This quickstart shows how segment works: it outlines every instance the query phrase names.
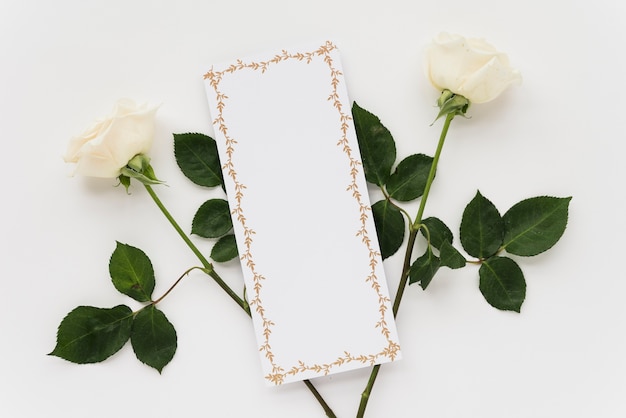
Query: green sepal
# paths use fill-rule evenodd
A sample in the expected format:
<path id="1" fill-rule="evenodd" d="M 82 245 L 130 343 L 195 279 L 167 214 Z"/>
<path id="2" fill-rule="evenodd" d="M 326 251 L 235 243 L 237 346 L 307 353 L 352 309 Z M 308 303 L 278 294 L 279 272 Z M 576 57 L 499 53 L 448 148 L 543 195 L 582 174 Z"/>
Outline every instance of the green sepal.
<path id="1" fill-rule="evenodd" d="M 492 202 L 483 197 L 478 190 L 475 196 L 466 207 L 463 213 L 460 231 L 460 238 L 461 244 L 467 253 L 472 256 L 480 259 L 484 259 L 493 256 L 501 247 L 503 242 L 504 228 L 502 219 L 497 209 Z"/>
<path id="2" fill-rule="evenodd" d="M 388 129 L 383 125 L 378 117 L 362 108 L 355 102 L 352 107 L 352 112 L 357 138 L 362 159 L 365 177 L 368 182 L 381 186 L 385 185 L 390 176 L 392 167 L 395 162 L 396 156 L 396 148 L 394 139 Z"/>
<path id="3" fill-rule="evenodd" d="M 399 201 L 410 201 L 422 196 L 432 164 L 433 158 L 422 154 L 415 154 L 407 157 L 400 162 L 393 173 L 389 178 L 386 184 L 386 189 L 390 196 Z"/>
<path id="4" fill-rule="evenodd" d="M 526 284 L 523 273 L 517 263 L 511 259 L 506 257 L 493 257 L 484 261 L 479 270 L 479 288 L 485 299 L 492 306 L 500 310 L 506 310 L 520 312 L 521 306 L 524 301 L 526 293 Z"/>
<path id="5" fill-rule="evenodd" d="M 144 176 L 148 178 L 152 183 L 150 184 L 163 184 L 164 182 L 158 179 L 157 178 L 153 168 L 150 164 L 144 170 L 143 172 Z"/>
<path id="6" fill-rule="evenodd" d="M 146 185 L 152 185 L 163 184 L 164 182 L 160 180 L 149 177 L 149 175 L 154 176 L 154 172 L 152 168 L 144 173 L 140 173 L 133 170 L 127 167 L 121 168 L 121 174 L 119 178 L 121 183 L 124 184 L 121 179 L 121 177 L 125 177 L 129 178 L 128 184 L 130 185 L 130 178 L 134 179 Z"/>
<path id="7" fill-rule="evenodd" d="M 195 215 L 192 222 L 192 234 L 207 238 L 217 238 L 223 236 L 233 228 L 232 220 L 228 202 L 223 199 L 212 199 L 203 203 L 198 210 Z"/>
<path id="8" fill-rule="evenodd" d="M 137 154 L 127 163 L 127 167 L 132 170 L 143 174 L 150 165 L 150 158 L 143 154 Z"/>
<path id="9" fill-rule="evenodd" d="M 571 197 L 562 198 L 543 196 L 526 199 L 514 205 L 503 215 L 504 229 L 504 247 L 508 253 L 523 256 L 534 256 L 551 248 L 561 237 L 566 229 L 568 217 L 568 208 Z"/>
<path id="10" fill-rule="evenodd" d="M 174 152 L 176 161 L 179 167 L 185 176 L 194 183 L 201 186 L 212 187 L 223 185 L 223 176 L 216 141 L 212 138 L 206 135 L 199 133 L 184 133 L 182 134 L 174 134 Z"/>
<path id="11" fill-rule="evenodd" d="M 164 314 L 152 304 L 147 306 L 138 312 L 133 320 L 130 340 L 137 359 L 161 373 L 162 369 L 171 361 L 175 354 L 177 347 L 177 337 L 175 329 Z"/>
<path id="12" fill-rule="evenodd" d="M 410 268 L 409 275 L 409 284 L 419 283 L 424 291 L 429 285 L 440 266 L 440 260 L 433 252 L 431 246 L 428 246 L 425 253 L 414 261 Z"/>
<path id="13" fill-rule="evenodd" d="M 155 279 L 154 272 L 151 261 L 143 251 L 135 247 L 117 242 L 116 247 L 109 261 L 109 271 L 113 284 L 118 291 L 140 302 L 145 302 L 150 301 L 155 285 Z"/>
<path id="14" fill-rule="evenodd" d="M 441 94 L 440 96 L 437 100 L 437 106 L 441 109 L 449 100 L 455 96 L 455 93 L 447 89 L 444 89 Z"/>
<path id="15" fill-rule="evenodd" d="M 120 350 L 130 337 L 133 315 L 131 309 L 123 304 L 112 308 L 99 308 L 88 306 L 80 306 L 71 311 L 62 321 L 58 329 L 56 346 L 50 354 L 78 364 L 95 363 L 103 361 Z"/>
<path id="16" fill-rule="evenodd" d="M 238 256 L 238 249 L 236 243 L 235 236 L 231 233 L 220 238 L 215 244 L 212 249 L 210 257 L 217 262 L 226 262 L 231 260 Z"/>
<path id="17" fill-rule="evenodd" d="M 437 104 L 440 110 L 435 120 L 437 120 L 440 118 L 449 114 L 464 116 L 466 113 L 470 105 L 470 101 L 464 97 L 464 96 L 452 93 L 450 90 L 444 90 L 438 99 Z"/>
<path id="18" fill-rule="evenodd" d="M 402 244 L 405 232 L 405 220 L 400 210 L 388 200 L 382 200 L 372 204 L 372 211 L 381 252 L 382 259 L 386 259 L 396 253 Z"/>
<path id="19" fill-rule="evenodd" d="M 124 175 L 120 175 L 117 179 L 121 182 L 120 183 L 125 189 L 128 195 L 129 188 L 131 183 L 130 177 Z"/>
<path id="20" fill-rule="evenodd" d="M 128 191 L 128 187 L 125 182 L 130 186 L 130 178 L 135 179 L 146 185 L 150 185 L 163 184 L 164 182 L 158 179 L 150 163 L 150 158 L 144 154 L 137 154 L 128 162 L 126 166 L 121 169 L 121 174 L 118 178 L 120 179 L 120 183 L 124 185 Z M 122 180 L 122 177 L 127 177 L 128 179 Z"/>

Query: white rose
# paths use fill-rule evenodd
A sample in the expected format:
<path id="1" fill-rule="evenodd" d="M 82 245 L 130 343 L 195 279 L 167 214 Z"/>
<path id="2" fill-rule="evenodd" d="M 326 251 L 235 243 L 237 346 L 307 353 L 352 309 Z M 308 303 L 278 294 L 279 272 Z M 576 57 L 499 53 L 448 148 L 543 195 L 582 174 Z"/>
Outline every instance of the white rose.
<path id="1" fill-rule="evenodd" d="M 121 99 L 116 104 L 110 116 L 101 120 L 97 120 L 95 125 L 79 136 L 71 139 L 64 157 L 65 162 L 76 164 L 75 173 L 87 176 L 106 178 L 116 178 L 121 174 L 121 170 L 135 155 L 147 153 L 152 145 L 155 128 L 154 116 L 158 107 L 150 107 L 146 104 L 137 105 L 130 99 Z"/>
<path id="2" fill-rule="evenodd" d="M 510 66 L 507 55 L 496 50 L 493 46 L 481 39 L 466 39 L 462 36 L 445 33 L 441 33 L 426 50 L 426 73 L 431 83 L 440 91 L 447 89 L 456 94 L 463 96 L 473 103 L 483 103 L 493 100 L 511 85 L 521 83 L 521 74 Z"/>

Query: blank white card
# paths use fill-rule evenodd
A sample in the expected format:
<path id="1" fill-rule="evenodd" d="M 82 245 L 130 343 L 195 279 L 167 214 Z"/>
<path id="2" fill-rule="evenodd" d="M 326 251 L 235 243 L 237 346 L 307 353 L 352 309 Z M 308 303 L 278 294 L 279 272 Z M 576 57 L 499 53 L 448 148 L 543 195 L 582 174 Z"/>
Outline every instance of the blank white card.
<path id="1" fill-rule="evenodd" d="M 368 195 L 348 97 L 337 48 L 329 41 L 320 46 L 281 51 L 212 67 L 205 75 L 206 89 L 225 181 L 244 278 L 265 379 L 271 384 L 281 384 L 396 360 L 401 355 Z"/>

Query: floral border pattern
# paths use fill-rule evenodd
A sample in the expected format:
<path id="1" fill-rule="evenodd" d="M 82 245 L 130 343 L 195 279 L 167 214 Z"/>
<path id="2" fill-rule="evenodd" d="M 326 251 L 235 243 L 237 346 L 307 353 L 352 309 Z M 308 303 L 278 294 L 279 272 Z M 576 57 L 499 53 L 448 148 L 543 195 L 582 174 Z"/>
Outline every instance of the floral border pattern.
<path id="1" fill-rule="evenodd" d="M 295 376 L 302 373 L 311 372 L 326 375 L 333 369 L 352 362 L 375 365 L 382 356 L 393 360 L 398 356 L 400 348 L 398 343 L 392 339 L 391 334 L 386 318 L 391 300 L 381 290 L 381 285 L 376 274 L 380 254 L 372 244 L 372 240 L 366 226 L 371 210 L 363 198 L 357 182 L 361 167 L 359 156 L 349 145 L 348 134 L 352 118 L 340 99 L 338 88 L 342 74 L 336 67 L 330 52 L 338 48 L 328 40 L 324 45 L 313 51 L 290 53 L 284 50 L 267 61 L 247 62 L 240 60 L 221 71 L 210 70 L 204 76 L 215 93 L 218 113 L 213 122 L 214 125 L 225 138 L 225 153 L 227 158 L 223 165 L 223 170 L 233 183 L 235 191 L 234 200 L 236 204 L 232 211 L 234 217 L 243 229 L 244 242 L 240 244 L 243 248 L 241 261 L 249 270 L 253 279 L 252 297 L 249 303 L 261 320 L 264 340 L 259 349 L 270 363 L 272 371 L 264 378 L 277 385 L 282 384 L 287 376 Z M 347 158 L 351 182 L 347 187 L 346 191 L 351 193 L 359 207 L 360 217 L 360 227 L 356 234 L 368 251 L 370 271 L 365 279 L 377 296 L 379 305 L 379 319 L 375 325 L 386 340 L 387 345 L 379 353 L 354 355 L 346 351 L 332 362 L 321 364 L 310 364 L 300 361 L 295 365 L 286 368 L 278 364 L 270 343 L 272 328 L 275 324 L 266 314 L 261 297 L 265 277 L 257 271 L 252 250 L 255 232 L 248 224 L 242 204 L 246 187 L 239 179 L 233 163 L 233 156 L 236 151 L 237 140 L 229 135 L 228 129 L 223 113 L 228 97 L 220 89 L 220 83 L 225 75 L 244 70 L 259 71 L 264 74 L 271 66 L 290 60 L 296 60 L 309 64 L 315 59 L 322 58 L 329 70 L 331 92 L 327 99 L 336 110 L 339 117 L 341 134 L 337 144 Z"/>

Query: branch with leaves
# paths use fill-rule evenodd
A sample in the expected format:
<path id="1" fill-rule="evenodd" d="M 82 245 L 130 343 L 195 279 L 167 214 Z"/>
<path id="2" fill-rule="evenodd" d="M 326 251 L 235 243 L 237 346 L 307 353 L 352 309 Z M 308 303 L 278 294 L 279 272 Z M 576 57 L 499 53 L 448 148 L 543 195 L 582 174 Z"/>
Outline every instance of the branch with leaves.
<path id="1" fill-rule="evenodd" d="M 165 294 L 153 301 L 152 295 L 155 285 L 155 276 L 151 261 L 143 251 L 130 245 L 118 243 L 109 263 L 109 271 L 113 284 L 117 290 L 137 301 L 145 303 L 144 307 L 134 312 L 127 305 L 119 305 L 112 308 L 101 308 L 89 306 L 80 306 L 71 311 L 61 322 L 58 329 L 56 346 L 50 354 L 78 364 L 102 362 L 120 350 L 130 340 L 137 359 L 160 372 L 173 359 L 177 346 L 177 337 L 175 329 L 163 312 L 156 307 L 192 270 L 199 270 L 211 277 L 220 287 L 247 315 L 251 315 L 250 308 L 245 296 L 240 297 L 221 277 L 215 270 L 213 264 L 206 258 L 180 226 L 159 198 L 152 186 L 164 183 L 158 180 L 147 156 L 143 154 L 137 154 L 129 160 L 128 164 L 118 170 L 118 180 L 128 192 L 132 179 L 142 184 L 156 205 L 187 246 L 196 256 L 202 265 L 187 269 Z M 197 185 L 212 188 L 224 185 L 215 140 L 205 135 L 196 133 L 174 134 L 174 151 L 176 160 L 183 174 Z M 238 255 L 228 203 L 225 199 L 209 199 L 199 207 L 192 221 L 191 233 L 200 237 L 218 239 L 212 248 L 211 257 L 216 263 L 230 261 Z M 336 418 L 335 414 L 315 387 L 308 379 L 304 383 L 329 418 Z"/>
<path id="2" fill-rule="evenodd" d="M 459 230 L 461 246 L 469 256 L 477 258 L 469 261 L 453 244 L 453 234 L 443 221 L 436 217 L 423 218 L 426 205 L 450 124 L 456 115 L 464 116 L 469 106 L 469 100 L 445 90 L 439 100 L 440 112 L 437 118 L 446 117 L 434 158 L 419 153 L 406 157 L 393 168 L 396 162 L 396 147 L 392 135 L 376 116 L 354 103 L 353 114 L 367 181 L 379 187 L 385 198 L 372 205 L 374 219 L 379 239 L 383 260 L 393 255 L 401 248 L 408 229 L 408 236 L 401 275 L 393 306 L 393 314 L 397 314 L 407 284 L 418 284 L 425 291 L 441 267 L 460 269 L 470 264 L 479 266 L 479 289 L 486 301 L 496 309 L 520 312 L 526 293 L 526 283 L 522 270 L 514 259 L 503 254 L 526 257 L 536 255 L 548 250 L 560 239 L 566 229 L 570 197 L 563 198 L 543 196 L 521 200 L 502 215 L 494 205 L 478 191 L 464 209 Z M 381 366 L 375 365 L 361 397 L 357 418 L 363 417 Z M 399 204 L 421 199 L 418 211 L 414 218 Z M 425 253 L 416 257 L 414 253 L 415 243 L 420 235 L 426 243 Z"/>

